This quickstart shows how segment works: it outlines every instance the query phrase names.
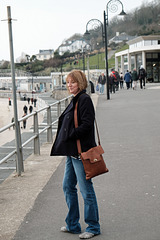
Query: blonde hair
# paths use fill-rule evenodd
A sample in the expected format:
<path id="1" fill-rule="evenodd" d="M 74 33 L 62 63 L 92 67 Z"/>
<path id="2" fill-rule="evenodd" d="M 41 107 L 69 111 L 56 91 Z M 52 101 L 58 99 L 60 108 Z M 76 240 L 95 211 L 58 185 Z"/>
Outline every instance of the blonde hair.
<path id="1" fill-rule="evenodd" d="M 67 84 L 69 80 L 69 78 L 74 79 L 72 80 L 78 83 L 79 90 L 81 91 L 87 88 L 87 80 L 85 75 L 82 71 L 78 70 L 73 70 L 67 75 L 66 82 Z M 67 88 L 68 90 L 68 85 Z"/>

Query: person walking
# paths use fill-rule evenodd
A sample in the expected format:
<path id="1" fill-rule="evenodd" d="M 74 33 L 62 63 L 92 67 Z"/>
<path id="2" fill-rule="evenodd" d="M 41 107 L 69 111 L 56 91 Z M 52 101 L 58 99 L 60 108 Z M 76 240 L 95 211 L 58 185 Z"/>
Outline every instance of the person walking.
<path id="1" fill-rule="evenodd" d="M 99 88 L 100 94 L 104 94 L 104 86 L 106 82 L 106 77 L 103 72 L 102 74 L 101 72 L 101 74 L 98 79 L 99 86 L 100 90 Z"/>
<path id="2" fill-rule="evenodd" d="M 30 98 L 29 97 L 27 98 L 28 104 L 30 104 Z"/>
<path id="3" fill-rule="evenodd" d="M 109 85 L 110 93 L 113 93 L 111 92 L 115 93 L 115 84 L 114 79 L 115 79 L 112 72 L 111 72 L 109 76 Z"/>
<path id="4" fill-rule="evenodd" d="M 132 88 L 133 79 L 132 78 L 132 72 L 131 71 L 129 72 L 131 76 L 130 83 L 130 88 Z"/>
<path id="5" fill-rule="evenodd" d="M 131 77 L 131 75 L 128 70 L 127 71 L 124 76 L 124 79 L 126 83 L 127 91 L 130 87 Z"/>
<path id="6" fill-rule="evenodd" d="M 125 87 L 123 85 L 124 81 L 124 77 L 122 71 L 120 74 L 120 89 L 123 89 Z"/>
<path id="7" fill-rule="evenodd" d="M 27 114 L 28 110 L 28 107 L 25 105 L 23 108 L 24 113 Z"/>
<path id="8" fill-rule="evenodd" d="M 143 89 L 144 88 L 145 90 L 145 84 L 146 72 L 143 66 L 144 65 L 141 65 L 139 71 L 139 76 L 140 84 L 140 88 Z"/>
<path id="9" fill-rule="evenodd" d="M 114 69 L 111 69 L 111 73 L 113 76 L 114 78 L 114 82 L 113 80 L 115 89 L 117 92 L 119 89 L 120 76 L 117 70 L 116 72 Z"/>
<path id="10" fill-rule="evenodd" d="M 89 150 L 92 147 L 96 146 L 94 131 L 95 110 L 92 101 L 90 97 L 86 92 L 87 84 L 87 80 L 85 74 L 79 70 L 74 70 L 69 73 L 66 79 L 66 85 L 69 92 L 71 94 L 74 96 L 72 100 L 68 106 L 64 111 L 59 118 L 58 127 L 56 137 L 52 147 L 50 155 L 55 156 L 59 155 L 62 156 L 67 156 L 65 165 L 65 169 L 63 183 L 63 189 L 66 201 L 68 208 L 68 213 L 65 220 L 66 226 L 61 227 L 62 232 L 78 234 L 81 233 L 81 227 L 79 221 L 80 217 L 78 199 L 77 189 L 76 185 L 78 183 L 82 196 L 84 200 L 84 220 L 87 225 L 85 232 L 79 235 L 79 239 L 88 239 L 100 234 L 100 229 L 98 207 L 96 196 L 93 185 L 92 179 L 86 180 L 85 172 L 82 161 L 78 155 L 77 144 L 77 139 L 79 139 L 81 143 L 82 152 Z M 78 126 L 79 127 L 75 128 L 74 123 L 74 112 L 75 106 L 78 101 L 77 115 L 78 117 Z"/>
<path id="11" fill-rule="evenodd" d="M 23 122 L 23 129 L 26 129 L 26 119 L 24 119 Z M 21 117 L 25 117 L 26 115 L 26 113 L 23 113 L 25 114 Z"/>
<path id="12" fill-rule="evenodd" d="M 36 105 L 37 99 L 35 97 L 33 100 L 34 103 L 34 107 L 36 107 Z"/>
<path id="13" fill-rule="evenodd" d="M 132 73 L 131 76 L 132 74 L 133 86 L 133 90 L 136 90 L 137 88 L 138 72 L 137 74 L 137 72 L 135 68 L 134 68 Z"/>
<path id="14" fill-rule="evenodd" d="M 32 113 L 33 109 L 33 107 L 34 106 L 30 105 L 29 110 L 30 113 Z"/>

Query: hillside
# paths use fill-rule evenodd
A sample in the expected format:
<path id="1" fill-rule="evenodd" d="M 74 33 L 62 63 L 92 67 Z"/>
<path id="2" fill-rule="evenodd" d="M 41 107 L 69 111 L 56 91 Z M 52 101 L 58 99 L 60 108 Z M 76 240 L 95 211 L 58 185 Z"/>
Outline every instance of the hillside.
<path id="1" fill-rule="evenodd" d="M 102 33 L 101 28 L 99 32 L 90 31 L 90 35 L 86 36 L 82 36 L 92 45 L 92 52 L 86 54 L 85 61 L 83 56 L 81 52 L 72 53 L 66 52 L 63 56 L 59 56 L 58 52 L 55 50 L 55 57 L 48 60 L 42 61 L 35 60 L 25 63 L 16 64 L 16 68 L 20 70 L 26 71 L 34 75 L 49 75 L 53 71 L 61 71 L 70 70 L 74 68 L 78 68 L 82 69 L 87 67 L 87 54 L 89 54 L 90 69 L 97 68 L 105 68 L 105 61 L 104 46 L 102 40 Z M 133 9 L 129 12 L 122 18 L 120 18 L 117 16 L 110 20 L 107 28 L 108 32 L 108 40 L 115 36 L 116 32 L 120 33 L 124 32 L 131 36 L 135 36 L 155 34 L 160 34 L 160 0 L 155 0 L 148 4 L 146 0 L 139 8 Z M 123 46 L 127 47 L 124 42 L 120 44 L 114 44 L 114 50 L 117 50 L 123 48 Z M 73 34 L 68 40 L 73 40 L 77 39 L 83 35 L 79 34 Z M 2 69 L 10 69 L 10 64 L 5 62 L 1 68 Z M 112 58 L 109 62 L 109 67 L 114 67 L 114 59 Z M 113 47 L 113 45 L 109 47 Z"/>
<path id="2" fill-rule="evenodd" d="M 158 34 L 160 33 L 160 25 L 159 27 L 160 21 L 160 0 L 155 0 L 148 4 L 145 0 L 143 3 L 140 7 L 133 10 L 127 13 L 127 15 L 122 19 L 118 18 L 117 16 L 114 18 L 109 22 L 108 31 L 109 38 L 113 37 L 115 34 L 115 32 L 125 32 L 133 36 L 137 35 L 137 36 L 141 35 Z"/>

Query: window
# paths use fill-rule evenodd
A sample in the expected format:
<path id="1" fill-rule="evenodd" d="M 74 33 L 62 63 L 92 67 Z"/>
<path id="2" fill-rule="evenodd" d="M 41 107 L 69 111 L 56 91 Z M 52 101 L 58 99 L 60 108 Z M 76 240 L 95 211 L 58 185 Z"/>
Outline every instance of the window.
<path id="1" fill-rule="evenodd" d="M 153 59 L 158 58 L 158 53 L 153 53 L 153 58 L 155 58 Z"/>
<path id="2" fill-rule="evenodd" d="M 157 45 L 158 44 L 157 40 L 152 40 L 152 45 Z"/>
<path id="3" fill-rule="evenodd" d="M 124 55 L 124 63 L 128 62 L 128 58 L 127 55 Z"/>
<path id="4" fill-rule="evenodd" d="M 151 59 L 152 58 L 152 54 L 151 53 L 147 53 L 146 56 L 147 59 Z"/>
<path id="5" fill-rule="evenodd" d="M 151 40 L 145 40 L 144 42 L 144 46 L 148 46 L 152 45 L 151 42 Z"/>
<path id="6" fill-rule="evenodd" d="M 141 41 L 142 42 L 137 42 L 137 47 L 142 47 L 143 46 L 143 42 Z"/>

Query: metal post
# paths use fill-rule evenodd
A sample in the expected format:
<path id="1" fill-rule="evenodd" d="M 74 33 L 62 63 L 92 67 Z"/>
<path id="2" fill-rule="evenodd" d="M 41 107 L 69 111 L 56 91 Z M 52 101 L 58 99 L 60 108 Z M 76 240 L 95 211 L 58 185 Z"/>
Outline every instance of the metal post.
<path id="1" fill-rule="evenodd" d="M 108 68 L 108 46 L 107 33 L 107 29 L 106 18 L 106 14 L 104 10 L 104 25 L 105 39 L 105 51 L 106 65 L 106 86 L 107 100 L 111 99 L 110 98 L 109 89 L 109 83 Z"/>
<path id="2" fill-rule="evenodd" d="M 85 74 L 85 61 L 84 48 L 82 53 L 83 55 L 83 61 L 82 59 L 83 63 L 83 71 Z"/>
<path id="3" fill-rule="evenodd" d="M 61 102 L 59 101 L 57 105 L 57 109 L 58 117 L 60 117 L 61 113 Z"/>
<path id="4" fill-rule="evenodd" d="M 36 134 L 36 138 L 34 140 L 34 154 L 36 154 L 40 155 L 40 148 L 39 133 L 38 122 L 38 118 L 37 111 L 34 115 L 34 133 Z"/>
<path id="5" fill-rule="evenodd" d="M 68 106 L 69 100 L 67 97 L 65 100 L 65 108 Z"/>
<path id="6" fill-rule="evenodd" d="M 32 99 L 33 97 L 33 74 L 32 76 Z"/>
<path id="7" fill-rule="evenodd" d="M 52 143 L 52 139 L 53 141 L 52 136 L 53 138 L 52 133 L 52 125 L 51 110 L 51 106 L 49 106 L 49 108 L 47 110 L 47 124 L 49 127 L 47 130 L 47 142 Z"/>
<path id="8" fill-rule="evenodd" d="M 87 65 L 88 77 L 88 85 L 90 80 L 90 76 L 89 63 L 89 55 L 88 53 L 87 61 Z"/>
<path id="9" fill-rule="evenodd" d="M 15 132 L 16 152 L 16 168 L 18 176 L 20 176 L 22 171 L 23 171 L 23 156 L 22 151 L 21 138 L 18 121 L 17 104 L 16 92 L 15 75 L 14 57 L 13 48 L 12 31 L 12 22 L 10 6 L 7 6 L 8 20 L 9 39 L 10 53 L 11 66 L 12 80 L 13 101 L 14 111 Z"/>

